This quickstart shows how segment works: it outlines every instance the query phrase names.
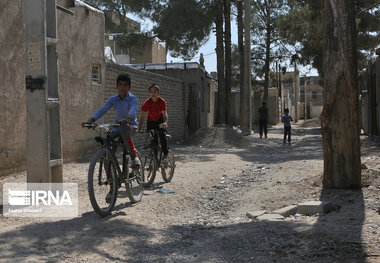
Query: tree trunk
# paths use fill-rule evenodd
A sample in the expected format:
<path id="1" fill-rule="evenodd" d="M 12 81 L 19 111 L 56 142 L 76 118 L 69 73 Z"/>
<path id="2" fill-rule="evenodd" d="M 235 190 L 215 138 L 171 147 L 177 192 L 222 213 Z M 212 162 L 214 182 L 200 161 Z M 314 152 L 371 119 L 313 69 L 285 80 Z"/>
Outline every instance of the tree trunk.
<path id="1" fill-rule="evenodd" d="M 324 8 L 323 12 L 324 24 L 324 52 L 323 61 L 325 98 L 324 103 L 324 108 L 321 116 L 324 159 L 324 169 L 323 188 L 360 188 L 361 178 L 360 144 L 357 75 L 356 34 L 354 11 L 354 1 L 336 0 L 324 0 Z"/>
<path id="2" fill-rule="evenodd" d="M 232 126 L 231 106 L 231 79 L 232 71 L 231 38 L 231 20 L 230 16 L 231 12 L 231 4 L 230 0 L 224 0 L 224 10 L 225 32 L 225 92 L 225 117 L 226 123 L 230 126 Z"/>
<path id="3" fill-rule="evenodd" d="M 223 0 L 216 0 L 217 10 L 215 25 L 216 25 L 216 46 L 217 64 L 218 86 L 218 100 L 217 119 L 217 123 L 221 124 L 225 124 L 225 91 L 224 68 L 224 56 L 223 33 Z"/>
<path id="4" fill-rule="evenodd" d="M 238 39 L 239 59 L 240 77 L 239 81 L 240 85 L 240 121 L 245 113 L 244 103 L 245 97 L 243 96 L 244 92 L 244 75 L 245 71 L 244 64 L 244 38 L 243 33 L 244 35 L 243 16 L 243 4 L 242 0 L 238 0 L 236 4 L 237 9 L 238 13 L 237 15 L 238 33 Z"/>
<path id="5" fill-rule="evenodd" d="M 240 106 L 244 108 L 244 114 L 240 115 L 240 125 L 242 134 L 246 135 L 251 134 L 252 128 L 252 122 L 251 93 L 251 46 L 250 27 L 251 23 L 250 12 L 250 0 L 244 0 L 244 42 L 245 40 L 244 49 L 245 49 L 244 56 L 244 67 L 245 71 L 244 76 L 244 93 L 240 93 L 244 98 L 244 104 Z"/>
<path id="6" fill-rule="evenodd" d="M 267 25 L 266 34 L 266 45 L 265 56 L 264 75 L 264 101 L 268 101 L 268 94 L 269 78 L 270 65 L 271 57 L 270 59 L 271 40 L 271 26 L 269 25 Z M 267 13 L 268 11 L 268 17 L 270 17 L 270 11 L 268 8 Z"/>

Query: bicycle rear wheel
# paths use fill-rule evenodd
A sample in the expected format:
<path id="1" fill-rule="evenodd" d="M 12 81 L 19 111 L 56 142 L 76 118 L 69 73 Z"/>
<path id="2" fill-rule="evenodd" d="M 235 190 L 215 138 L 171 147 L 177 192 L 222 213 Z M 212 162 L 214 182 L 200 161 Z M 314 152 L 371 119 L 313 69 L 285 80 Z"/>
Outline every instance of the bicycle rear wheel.
<path id="1" fill-rule="evenodd" d="M 175 161 L 173 152 L 170 149 L 168 153 L 167 164 L 165 164 L 161 167 L 161 171 L 162 177 L 165 182 L 170 182 L 172 179 L 174 174 L 175 166 Z"/>
<path id="2" fill-rule="evenodd" d="M 141 201 L 143 194 L 143 189 L 144 185 L 143 184 L 144 180 L 143 177 L 144 177 L 142 164 L 141 159 L 141 157 L 139 153 L 137 153 L 137 156 L 141 163 L 140 168 L 136 169 L 131 169 L 131 172 L 129 172 L 124 180 L 127 194 L 131 202 L 134 203 Z"/>
<path id="3" fill-rule="evenodd" d="M 144 185 L 145 187 L 149 187 L 154 181 L 156 176 L 157 167 L 157 163 L 155 158 L 154 158 L 152 153 L 150 152 L 145 156 L 142 165 L 143 163 L 144 177 Z"/>
<path id="4" fill-rule="evenodd" d="M 118 187 L 117 180 L 116 171 L 111 162 L 107 156 L 105 151 L 101 150 L 94 155 L 90 163 L 88 174 L 88 191 L 91 204 L 95 212 L 101 216 L 106 216 L 110 214 L 115 204 L 117 196 Z"/>

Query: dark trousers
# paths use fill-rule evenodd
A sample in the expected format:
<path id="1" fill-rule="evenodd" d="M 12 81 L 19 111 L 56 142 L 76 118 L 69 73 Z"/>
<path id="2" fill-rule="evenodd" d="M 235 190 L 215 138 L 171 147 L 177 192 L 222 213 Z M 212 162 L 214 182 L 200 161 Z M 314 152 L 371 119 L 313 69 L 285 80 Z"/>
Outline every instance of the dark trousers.
<path id="1" fill-rule="evenodd" d="M 285 126 L 284 129 L 284 142 L 286 141 L 286 137 L 288 134 L 288 142 L 291 142 L 291 126 Z"/>
<path id="2" fill-rule="evenodd" d="M 160 128 L 159 125 L 164 122 L 163 121 L 161 118 L 159 121 L 148 121 L 147 124 L 147 129 L 150 130 L 159 130 L 159 137 L 161 145 L 162 152 L 166 155 L 168 154 L 168 142 L 166 136 L 166 129 Z M 157 145 L 158 143 L 158 137 L 156 133 L 155 136 L 154 140 Z"/>
<path id="3" fill-rule="evenodd" d="M 124 124 L 119 126 L 118 131 L 113 130 L 111 133 L 112 138 L 117 140 L 118 136 L 120 138 L 127 148 L 129 144 L 129 150 L 128 152 L 132 160 L 136 158 L 137 151 L 133 144 L 132 138 L 131 138 L 135 133 L 134 129 L 129 125 L 128 124 Z M 116 152 L 118 147 L 118 143 L 122 143 L 119 141 L 113 145 L 113 149 L 115 153 Z"/>
<path id="4" fill-rule="evenodd" d="M 263 130 L 264 131 L 264 135 L 267 136 L 267 120 L 259 120 L 259 133 L 261 138 L 263 134 Z"/>

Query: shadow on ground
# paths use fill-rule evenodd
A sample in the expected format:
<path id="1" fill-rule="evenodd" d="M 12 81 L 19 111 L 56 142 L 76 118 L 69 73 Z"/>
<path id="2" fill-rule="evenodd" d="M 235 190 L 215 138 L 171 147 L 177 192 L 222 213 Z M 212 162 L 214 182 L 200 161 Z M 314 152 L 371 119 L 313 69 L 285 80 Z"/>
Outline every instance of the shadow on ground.
<path id="1" fill-rule="evenodd" d="M 333 200 L 343 206 L 340 211 L 320 216 L 316 224 L 312 225 L 303 223 L 297 220 L 272 222 L 268 221 L 240 223 L 221 227 L 212 227 L 200 225 L 176 226 L 171 226 L 166 229 L 150 229 L 144 226 L 121 220 L 118 213 L 106 218 L 99 218 L 95 213 L 88 213 L 82 217 L 54 222 L 32 223 L 0 234 L 0 261 L 11 261 L 15 262 L 43 260 L 51 262 L 70 261 L 89 258 L 89 261 L 151 262 L 332 262 L 365 262 L 366 257 L 361 240 L 361 229 L 364 218 L 364 208 L 360 209 L 353 213 L 347 213 L 352 208 L 363 207 L 363 197 L 360 191 L 353 192 L 331 191 L 322 192 L 321 200 Z M 154 243 L 149 240 L 156 235 L 158 230 L 164 238 Z"/>

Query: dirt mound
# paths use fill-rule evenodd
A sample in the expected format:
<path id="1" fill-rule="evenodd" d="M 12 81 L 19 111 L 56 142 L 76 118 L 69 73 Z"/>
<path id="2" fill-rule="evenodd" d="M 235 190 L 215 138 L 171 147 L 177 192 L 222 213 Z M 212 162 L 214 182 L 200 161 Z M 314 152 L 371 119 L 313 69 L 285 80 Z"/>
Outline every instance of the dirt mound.
<path id="1" fill-rule="evenodd" d="M 199 129 L 196 133 L 189 136 L 185 141 L 184 145 L 196 145 L 201 147 L 210 148 L 219 148 L 235 146 L 238 147 L 244 145 L 245 140 L 242 135 L 241 135 L 236 131 L 232 128 L 226 125 L 218 125 L 212 127 Z"/>
<path id="2" fill-rule="evenodd" d="M 361 186 L 363 187 L 367 187 L 371 186 L 376 187 L 380 187 L 380 171 L 379 171 L 372 169 L 364 169 L 363 171 L 362 169 L 361 180 Z M 310 175 L 306 178 L 305 182 L 307 182 L 309 186 L 310 185 L 319 187 L 323 186 L 323 174 L 319 174 L 315 176 Z"/>
<path id="3" fill-rule="evenodd" d="M 303 122 L 300 126 L 305 128 L 316 127 L 321 127 L 321 120 L 319 118 L 315 118 L 313 119 L 307 120 Z"/>
<path id="4" fill-rule="evenodd" d="M 362 185 L 363 187 L 367 187 L 371 186 L 380 187 L 380 171 L 379 171 L 372 169 L 366 169 L 362 170 Z"/>

